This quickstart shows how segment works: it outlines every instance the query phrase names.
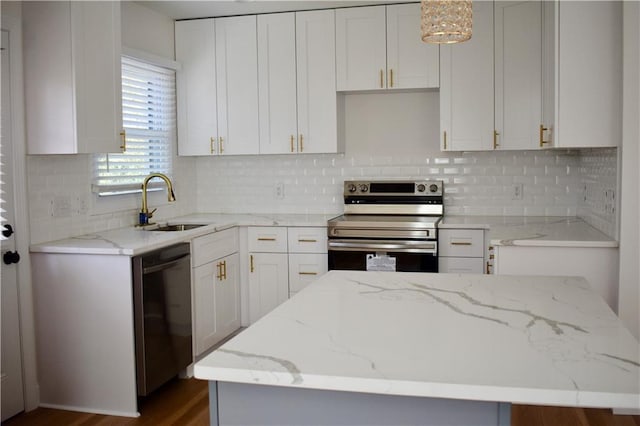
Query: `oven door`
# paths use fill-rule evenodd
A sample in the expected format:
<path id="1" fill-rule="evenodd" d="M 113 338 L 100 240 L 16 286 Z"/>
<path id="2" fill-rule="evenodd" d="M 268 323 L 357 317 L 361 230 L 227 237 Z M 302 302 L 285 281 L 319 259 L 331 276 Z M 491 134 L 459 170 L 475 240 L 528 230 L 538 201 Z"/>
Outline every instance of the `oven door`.
<path id="1" fill-rule="evenodd" d="M 408 240 L 404 241 L 390 240 L 331 239 L 328 242 L 328 270 L 392 270 L 404 272 L 438 272 L 437 244 L 436 240 Z"/>

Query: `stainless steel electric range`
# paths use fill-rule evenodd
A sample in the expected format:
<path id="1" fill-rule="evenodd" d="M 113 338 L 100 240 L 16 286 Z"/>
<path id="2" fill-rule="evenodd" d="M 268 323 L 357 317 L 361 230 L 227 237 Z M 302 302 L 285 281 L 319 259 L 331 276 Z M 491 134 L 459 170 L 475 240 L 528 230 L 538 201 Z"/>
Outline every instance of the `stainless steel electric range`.
<path id="1" fill-rule="evenodd" d="M 443 195 L 443 182 L 438 180 L 395 181 L 344 181 L 344 215 L 328 221 L 328 270 L 369 270 L 427 272 L 438 272 L 438 257 L 437 226 L 444 212 Z"/>

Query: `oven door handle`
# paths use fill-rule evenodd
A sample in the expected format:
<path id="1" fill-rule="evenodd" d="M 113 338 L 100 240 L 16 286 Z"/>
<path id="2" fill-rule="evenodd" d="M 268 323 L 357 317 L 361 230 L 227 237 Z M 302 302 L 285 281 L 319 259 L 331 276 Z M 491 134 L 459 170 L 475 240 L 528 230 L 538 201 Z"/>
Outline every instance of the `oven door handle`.
<path id="1" fill-rule="evenodd" d="M 379 241 L 365 240 L 354 241 L 352 240 L 328 240 L 328 249 L 335 251 L 361 251 L 368 250 L 387 251 L 404 252 L 427 253 L 437 254 L 437 242 L 433 241 L 425 242 L 388 241 L 383 242 Z"/>

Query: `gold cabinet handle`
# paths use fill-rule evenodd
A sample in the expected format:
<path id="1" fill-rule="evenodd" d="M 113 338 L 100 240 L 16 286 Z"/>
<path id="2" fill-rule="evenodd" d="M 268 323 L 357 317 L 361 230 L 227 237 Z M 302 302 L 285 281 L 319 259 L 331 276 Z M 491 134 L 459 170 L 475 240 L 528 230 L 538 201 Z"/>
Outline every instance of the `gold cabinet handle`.
<path id="1" fill-rule="evenodd" d="M 221 264 L 221 279 L 226 280 L 227 278 L 227 272 L 226 265 L 226 261 L 223 261 Z"/>
<path id="2" fill-rule="evenodd" d="M 219 261 L 216 265 L 217 272 L 216 274 L 216 278 L 217 280 L 221 280 L 222 278 L 222 263 L 220 262 Z"/>
<path id="3" fill-rule="evenodd" d="M 490 268 L 491 266 L 489 261 L 487 261 L 486 264 L 486 274 L 491 274 Z"/>
<path id="4" fill-rule="evenodd" d="M 443 132 L 444 146 L 444 150 L 447 150 L 447 132 L 445 131 Z"/>
<path id="5" fill-rule="evenodd" d="M 493 148 L 494 150 L 501 145 L 497 142 L 498 136 L 501 134 L 495 130 L 494 129 L 493 142 Z"/>
<path id="6" fill-rule="evenodd" d="M 221 155 L 224 151 L 224 139 L 223 137 L 219 137 L 219 151 Z"/>
<path id="7" fill-rule="evenodd" d="M 294 151 L 294 135 L 291 135 L 290 138 L 290 149 L 293 154 Z"/>
<path id="8" fill-rule="evenodd" d="M 254 271 L 254 256 L 252 255 L 250 255 L 250 272 L 253 273 Z"/>
<path id="9" fill-rule="evenodd" d="M 380 73 L 380 88 L 384 88 L 384 72 L 381 68 Z"/>
<path id="10" fill-rule="evenodd" d="M 539 139 L 540 147 L 545 147 L 543 146 L 551 141 L 545 141 L 544 138 L 544 132 L 548 130 L 543 124 L 540 124 L 539 129 Z"/>
<path id="11" fill-rule="evenodd" d="M 390 86 L 392 89 L 394 85 L 393 70 L 394 69 L 390 69 Z"/>
<path id="12" fill-rule="evenodd" d="M 304 139 L 302 134 L 300 134 L 299 137 L 299 152 L 303 152 L 304 150 Z"/>
<path id="13" fill-rule="evenodd" d="M 317 275 L 317 272 L 305 272 L 301 271 L 300 273 L 299 271 L 299 275 Z"/>
<path id="14" fill-rule="evenodd" d="M 272 237 L 260 237 L 256 239 L 259 241 L 276 241 L 276 238 Z"/>
<path id="15" fill-rule="evenodd" d="M 305 242 L 314 243 L 318 241 L 315 239 L 298 239 L 298 242 Z"/>
<path id="16" fill-rule="evenodd" d="M 215 153 L 215 137 L 211 137 L 210 140 L 210 153 L 213 154 Z"/>
<path id="17" fill-rule="evenodd" d="M 451 245 L 462 246 L 470 246 L 473 244 L 470 242 L 450 242 Z"/>
<path id="18" fill-rule="evenodd" d="M 120 133 L 121 140 L 122 144 L 121 143 L 120 148 L 124 154 L 125 151 L 126 153 L 126 130 L 123 129 Z"/>

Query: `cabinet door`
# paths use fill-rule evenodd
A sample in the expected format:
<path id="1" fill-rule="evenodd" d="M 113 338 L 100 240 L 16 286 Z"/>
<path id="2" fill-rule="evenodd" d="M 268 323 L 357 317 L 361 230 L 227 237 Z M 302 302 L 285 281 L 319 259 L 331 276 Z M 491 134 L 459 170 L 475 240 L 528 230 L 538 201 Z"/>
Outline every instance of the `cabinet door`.
<path id="1" fill-rule="evenodd" d="M 424 88 L 439 88 L 439 49 L 438 45 L 424 43 L 421 39 L 420 32 L 420 18 L 421 14 L 419 2 L 414 4 L 392 5 L 387 6 L 387 87 L 391 89 Z"/>
<path id="2" fill-rule="evenodd" d="M 175 42 L 176 60 L 182 64 L 182 68 L 176 72 L 177 99 L 178 154 L 183 156 L 192 155 L 213 155 L 215 149 L 214 140 L 217 136 L 216 75 L 215 48 L 215 28 L 213 19 L 181 21 L 175 22 Z"/>
<path id="3" fill-rule="evenodd" d="M 494 126 L 494 65 L 493 50 L 494 46 L 493 27 L 493 2 L 475 1 L 473 5 L 473 38 L 461 44 L 441 46 L 440 50 L 441 78 L 440 85 L 441 149 L 457 151 L 462 150 L 491 150 L 493 146 Z"/>
<path id="4" fill-rule="evenodd" d="M 23 6 L 23 24 L 26 122 L 27 128 L 26 136 L 29 154 L 68 154 L 120 152 L 122 123 L 122 115 L 120 2 L 75 2 L 59 1 L 55 2 L 25 2 Z"/>
<path id="5" fill-rule="evenodd" d="M 539 147 L 539 127 L 542 122 L 542 66 L 542 20 L 543 2 L 534 1 L 525 1 L 495 2 L 495 127 L 498 132 L 495 149 L 534 149 Z"/>
<path id="6" fill-rule="evenodd" d="M 385 22 L 385 6 L 346 8 L 336 10 L 336 57 L 337 91 L 354 90 L 378 90 L 386 88 L 386 45 Z"/>
<path id="7" fill-rule="evenodd" d="M 76 84 L 75 94 L 78 153 L 93 153 L 120 152 L 121 141 L 119 134 L 122 129 L 121 44 L 120 5 L 116 2 L 79 2 L 71 1 L 72 47 Z"/>
<path id="8" fill-rule="evenodd" d="M 291 296 L 301 290 L 320 276 L 327 272 L 328 266 L 328 258 L 327 254 L 316 253 L 312 254 L 293 253 L 289 255 L 289 292 Z"/>
<path id="9" fill-rule="evenodd" d="M 214 262 L 220 270 L 218 272 L 218 278 L 215 284 L 215 316 L 217 327 L 216 333 L 218 342 L 223 339 L 240 327 L 240 299 L 239 276 L 239 254 L 236 253 Z"/>
<path id="10" fill-rule="evenodd" d="M 194 299 L 194 325 L 195 355 L 198 356 L 213 346 L 216 342 L 217 325 L 215 308 L 216 304 L 216 284 L 217 262 L 210 262 L 206 264 L 192 269 Z"/>
<path id="11" fill-rule="evenodd" d="M 218 153 L 231 155 L 244 154 L 257 154 L 259 150 L 258 97 L 257 31 L 256 24 L 256 15 L 248 16 L 221 18 L 215 18 L 217 95 L 218 117 L 218 134 L 217 147 Z"/>
<path id="12" fill-rule="evenodd" d="M 296 82 L 295 13 L 274 14 L 258 15 L 258 53 L 260 150 L 260 154 L 274 154 L 297 152 Z"/>
<path id="13" fill-rule="evenodd" d="M 622 109 L 620 100 L 622 95 L 622 2 L 610 1 L 558 1 L 557 6 L 556 70 L 558 81 L 556 85 L 556 100 L 555 147 L 589 147 L 618 146 L 621 139 L 621 126 Z"/>
<path id="14" fill-rule="evenodd" d="M 287 300 L 289 291 L 288 282 L 288 261 L 286 253 L 250 253 L 250 260 L 249 286 L 250 300 L 250 321 L 253 323 L 283 302 Z"/>
<path id="15" fill-rule="evenodd" d="M 343 149 L 338 145 L 337 124 L 337 108 L 336 79 L 335 14 L 334 10 L 296 12 L 296 42 L 298 129 L 298 152 L 311 153 L 335 153 Z"/>

